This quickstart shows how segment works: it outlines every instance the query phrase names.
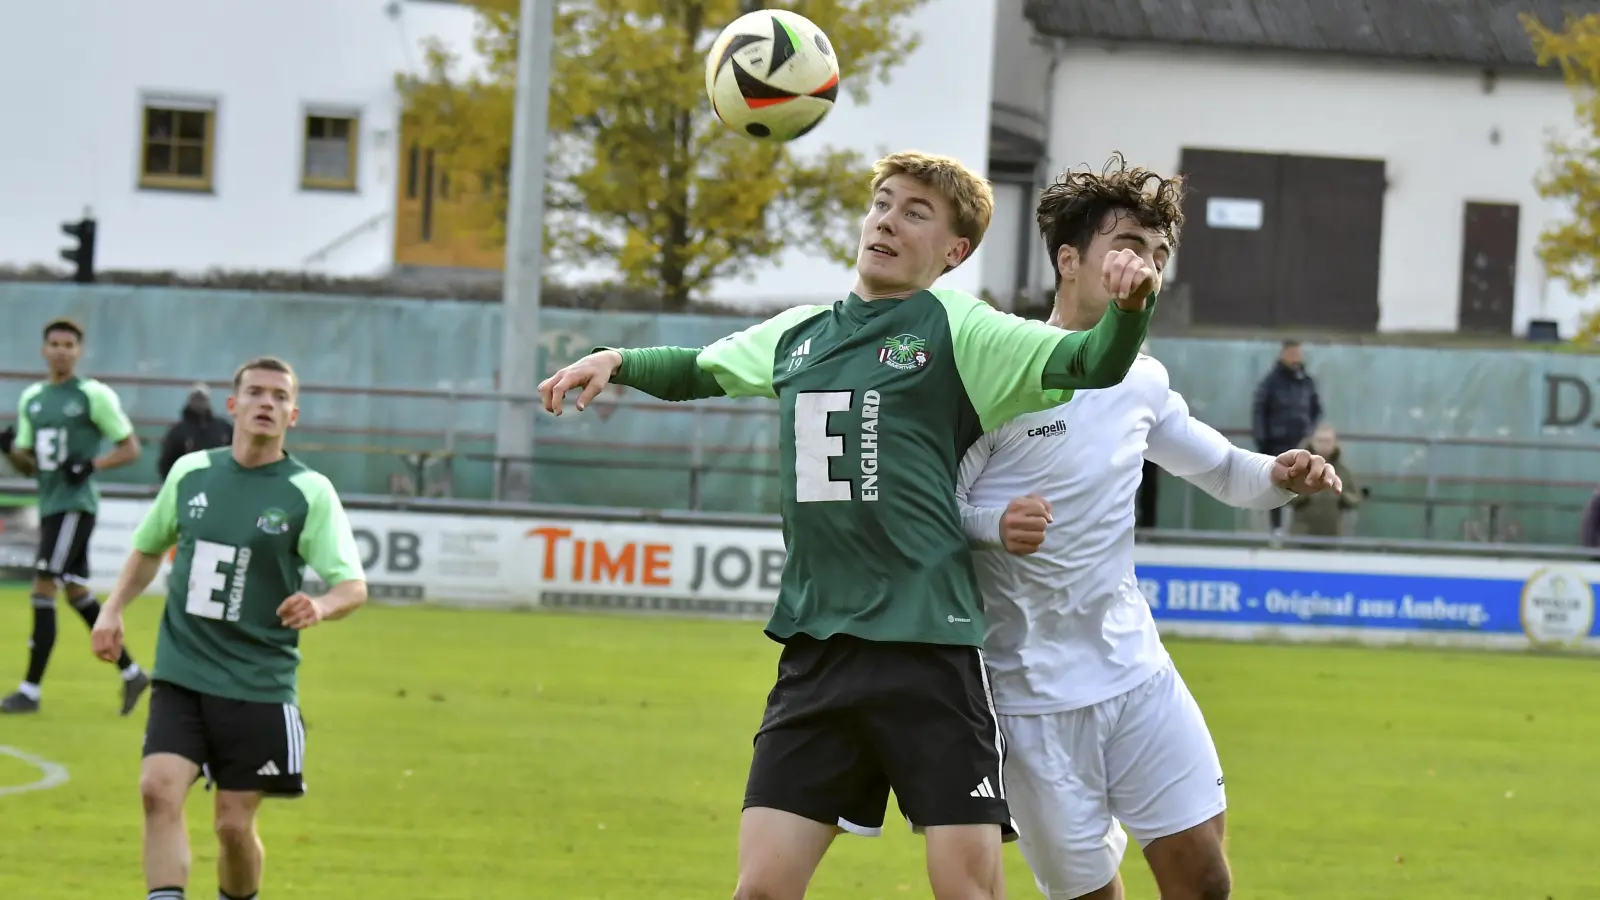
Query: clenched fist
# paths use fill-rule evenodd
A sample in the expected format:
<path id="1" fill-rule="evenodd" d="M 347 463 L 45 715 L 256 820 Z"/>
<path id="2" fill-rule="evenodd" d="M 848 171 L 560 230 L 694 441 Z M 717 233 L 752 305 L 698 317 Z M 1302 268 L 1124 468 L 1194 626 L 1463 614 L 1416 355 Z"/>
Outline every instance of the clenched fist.
<path id="1" fill-rule="evenodd" d="M 1120 309 L 1131 312 L 1143 310 L 1149 297 L 1160 289 L 1161 279 L 1160 273 L 1131 249 L 1121 249 L 1107 254 L 1102 267 L 1102 284 Z"/>
<path id="2" fill-rule="evenodd" d="M 1342 482 L 1334 468 L 1321 456 L 1315 455 L 1304 449 L 1286 451 L 1277 457 L 1273 465 L 1272 478 L 1274 485 L 1297 494 L 1315 494 L 1327 489 L 1342 493 Z"/>
<path id="3" fill-rule="evenodd" d="M 1047 527 L 1053 520 L 1050 504 L 1043 498 L 1036 495 L 1028 495 L 1011 500 L 1001 519 L 1000 536 L 1005 549 L 1009 552 L 1018 555 L 1027 555 L 1037 550 L 1044 540 Z"/>

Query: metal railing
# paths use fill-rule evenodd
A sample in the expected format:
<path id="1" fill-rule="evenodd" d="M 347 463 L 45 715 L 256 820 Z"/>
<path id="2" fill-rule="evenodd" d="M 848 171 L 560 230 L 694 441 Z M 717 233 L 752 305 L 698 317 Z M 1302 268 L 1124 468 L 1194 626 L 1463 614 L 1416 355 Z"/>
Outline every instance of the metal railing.
<path id="1" fill-rule="evenodd" d="M 769 401 L 727 400 L 669 403 L 633 394 L 605 394 L 586 415 L 606 420 L 619 415 L 660 414 L 690 417 L 687 441 L 607 440 L 568 436 L 556 428 L 539 428 L 533 456 L 511 457 L 494 454 L 494 433 L 481 416 L 467 415 L 469 404 L 538 403 L 539 398 L 496 391 L 375 387 L 306 383 L 301 392 L 310 399 L 353 397 L 436 406 L 432 427 L 379 427 L 312 420 L 300 428 L 293 445 L 300 450 L 391 461 L 388 496 L 457 497 L 462 468 L 481 467 L 484 483 L 498 483 L 498 467 L 525 463 L 562 473 L 629 470 L 655 478 L 677 475 L 689 510 L 701 510 L 708 479 L 734 477 L 760 481 L 777 478 L 776 448 L 770 438 L 728 445 L 710 443 L 710 418 L 774 420 L 777 408 Z M 1365 482 L 1374 488 L 1368 503 L 1421 509 L 1421 540 L 1439 540 L 1443 511 L 1463 512 L 1460 537 L 1476 546 L 1515 542 L 1521 536 L 1518 515 L 1554 511 L 1576 522 L 1596 482 L 1477 474 L 1444 474 L 1435 462 L 1448 450 L 1494 450 L 1536 454 L 1569 453 L 1600 454 L 1600 444 L 1492 438 L 1434 437 L 1341 433 L 1344 445 L 1382 444 L 1416 448 L 1400 470 L 1362 472 Z M 1178 519 L 1183 531 L 1198 531 L 1200 504 L 1214 502 L 1186 482 L 1166 479 L 1159 489 L 1182 485 Z M 143 375 L 99 375 L 118 389 L 150 388 L 184 391 L 197 380 Z M 176 418 L 177 402 L 170 413 L 157 418 L 146 404 L 129 410 L 142 437 L 154 440 Z M 1498 490 L 1507 496 L 1476 498 L 1451 495 L 1450 489 Z M 36 381 L 38 372 L 0 371 L 0 381 Z M 1248 431 L 1234 428 L 1222 432 L 1248 446 Z M 1557 492 L 1562 499 L 1528 497 L 1533 489 Z M 213 388 L 232 388 L 229 379 L 202 379 Z M 0 405 L 0 425 L 14 418 L 14 411 Z M 643 458 L 614 458 L 621 453 Z"/>

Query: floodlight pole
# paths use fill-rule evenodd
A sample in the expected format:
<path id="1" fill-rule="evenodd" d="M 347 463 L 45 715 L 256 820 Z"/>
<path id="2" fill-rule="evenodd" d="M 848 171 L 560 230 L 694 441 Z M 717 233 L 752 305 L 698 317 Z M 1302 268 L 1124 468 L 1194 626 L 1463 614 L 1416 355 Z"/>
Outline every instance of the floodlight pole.
<path id="1" fill-rule="evenodd" d="M 502 305 L 503 321 L 499 390 L 519 398 L 500 402 L 496 440 L 496 499 L 528 502 L 532 497 L 534 435 L 538 405 L 522 398 L 534 395 L 539 381 L 539 319 L 543 253 L 544 198 L 548 133 L 548 114 L 555 0 L 522 0 L 519 20 L 518 61 Z"/>

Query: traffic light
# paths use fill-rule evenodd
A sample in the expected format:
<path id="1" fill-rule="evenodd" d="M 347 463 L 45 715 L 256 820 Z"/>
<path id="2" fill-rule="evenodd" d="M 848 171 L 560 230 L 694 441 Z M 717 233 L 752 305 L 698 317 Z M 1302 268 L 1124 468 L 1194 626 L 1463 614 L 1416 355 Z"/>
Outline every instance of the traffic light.
<path id="1" fill-rule="evenodd" d="M 63 232 L 69 236 L 77 239 L 78 244 L 76 248 L 66 248 L 61 251 L 62 258 L 76 266 L 71 280 L 80 283 L 90 283 L 94 281 L 94 266 L 96 223 L 94 219 L 86 217 L 76 222 L 69 222 L 62 225 Z"/>

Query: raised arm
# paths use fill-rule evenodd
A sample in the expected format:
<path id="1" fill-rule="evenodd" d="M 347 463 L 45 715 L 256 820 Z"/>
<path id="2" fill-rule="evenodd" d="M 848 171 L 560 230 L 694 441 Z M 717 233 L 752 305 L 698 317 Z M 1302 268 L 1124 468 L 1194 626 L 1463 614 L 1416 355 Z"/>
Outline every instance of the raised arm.
<path id="1" fill-rule="evenodd" d="M 743 331 L 727 336 L 704 348 L 657 347 L 632 350 L 602 347 L 540 383 L 539 390 L 546 410 L 559 416 L 566 393 L 574 389 L 582 389 L 575 405 L 580 412 L 612 381 L 668 401 L 683 401 L 720 396 L 740 397 L 749 396 L 775 397 L 773 383 L 776 349 L 786 333 L 829 308 L 824 306 L 795 307 Z"/>
<path id="2" fill-rule="evenodd" d="M 1103 388 L 1119 383 L 1133 364 L 1146 337 L 1154 298 L 1143 309 L 1128 311 L 1112 305 L 1094 328 L 1086 332 L 1071 332 L 995 310 L 982 302 L 960 292 L 935 290 L 950 316 L 956 362 L 967 394 L 986 433 L 1016 416 L 1053 407 L 1069 400 L 1073 389 Z"/>

